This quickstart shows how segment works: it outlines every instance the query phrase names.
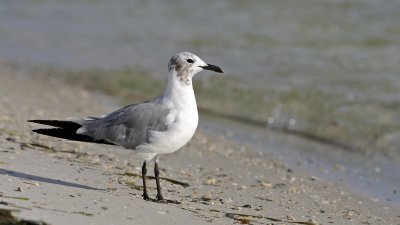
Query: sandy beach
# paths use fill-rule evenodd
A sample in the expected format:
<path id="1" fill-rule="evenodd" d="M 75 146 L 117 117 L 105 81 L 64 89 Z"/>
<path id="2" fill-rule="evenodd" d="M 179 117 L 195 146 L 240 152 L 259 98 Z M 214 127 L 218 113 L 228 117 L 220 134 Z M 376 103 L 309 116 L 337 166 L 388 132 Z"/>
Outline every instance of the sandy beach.
<path id="1" fill-rule="evenodd" d="M 261 154 L 250 145 L 243 145 L 237 141 L 230 139 L 228 134 L 215 135 L 204 129 L 199 129 L 191 142 L 181 150 L 161 159 L 160 164 L 162 183 L 165 198 L 179 201 L 179 204 L 165 204 L 143 201 L 141 193 L 140 163 L 125 150 L 104 145 L 85 144 L 44 137 L 35 134 L 30 130 L 38 126 L 25 122 L 30 119 L 47 118 L 62 119 L 70 117 L 99 116 L 120 107 L 117 100 L 103 95 L 67 85 L 57 80 L 38 79 L 6 65 L 0 65 L 0 207 L 2 211 L 11 210 L 13 215 L 19 220 L 31 220 L 38 224 L 220 224 L 400 224 L 400 208 L 394 205 L 389 205 L 358 193 L 339 183 L 330 182 L 321 177 L 315 177 L 280 159 L 274 158 L 267 154 Z M 150 197 L 155 197 L 155 181 L 150 179 Z M 5 218 L 3 215 L 0 219 L 0 225 Z M 149 175 L 153 176 L 153 171 L 149 170 Z"/>

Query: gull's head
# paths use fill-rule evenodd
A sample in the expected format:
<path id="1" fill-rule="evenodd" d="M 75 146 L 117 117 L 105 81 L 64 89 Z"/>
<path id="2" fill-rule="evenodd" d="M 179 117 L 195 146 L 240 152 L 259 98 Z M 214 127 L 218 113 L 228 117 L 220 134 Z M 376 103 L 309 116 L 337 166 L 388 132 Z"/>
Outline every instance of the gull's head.
<path id="1" fill-rule="evenodd" d="M 187 52 L 182 52 L 173 56 L 170 60 L 168 65 L 168 69 L 170 73 L 176 74 L 176 76 L 180 78 L 180 80 L 185 82 L 189 82 L 192 77 L 197 73 L 203 70 L 210 70 L 219 73 L 223 73 L 222 69 L 220 67 L 210 64 L 205 63 L 204 61 L 194 54 Z"/>

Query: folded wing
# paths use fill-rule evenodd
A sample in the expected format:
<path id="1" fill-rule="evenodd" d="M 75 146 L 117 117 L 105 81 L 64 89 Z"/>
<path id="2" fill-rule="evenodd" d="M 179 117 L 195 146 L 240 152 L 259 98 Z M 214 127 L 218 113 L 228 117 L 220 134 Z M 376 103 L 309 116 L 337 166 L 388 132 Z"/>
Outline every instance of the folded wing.
<path id="1" fill-rule="evenodd" d="M 37 129 L 32 131 L 40 134 L 77 141 L 101 143 L 106 144 L 116 144 L 130 149 L 134 149 L 138 146 L 145 143 L 149 143 L 149 132 L 154 131 L 163 131 L 167 130 L 166 119 L 170 111 L 156 102 L 146 102 L 139 104 L 129 105 L 107 115 L 99 118 L 91 117 L 81 120 L 70 121 L 48 120 L 31 120 L 28 122 L 32 122 L 55 127 L 50 129 Z"/>

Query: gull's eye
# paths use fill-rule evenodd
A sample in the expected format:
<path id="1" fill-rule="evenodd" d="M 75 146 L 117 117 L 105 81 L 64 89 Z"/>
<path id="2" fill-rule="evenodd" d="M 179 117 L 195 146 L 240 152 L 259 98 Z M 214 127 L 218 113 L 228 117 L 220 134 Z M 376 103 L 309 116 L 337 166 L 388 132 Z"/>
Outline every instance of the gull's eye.
<path id="1" fill-rule="evenodd" d="M 190 63 L 194 63 L 194 60 L 192 59 L 187 59 L 187 62 Z"/>

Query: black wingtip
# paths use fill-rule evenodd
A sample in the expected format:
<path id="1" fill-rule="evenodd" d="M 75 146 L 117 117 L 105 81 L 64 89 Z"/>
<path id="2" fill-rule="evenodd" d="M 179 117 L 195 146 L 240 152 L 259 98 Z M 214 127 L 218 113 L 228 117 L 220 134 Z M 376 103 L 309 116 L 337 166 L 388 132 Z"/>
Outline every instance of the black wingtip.
<path id="1" fill-rule="evenodd" d="M 48 134 L 48 130 L 57 130 L 60 128 L 54 128 L 50 129 L 33 129 L 32 131 L 36 133 L 41 134 L 47 135 Z"/>
<path id="2" fill-rule="evenodd" d="M 73 141 L 84 142 L 89 142 L 103 144 L 114 145 L 113 143 L 103 140 L 96 140 L 89 136 L 84 135 L 80 134 L 76 134 L 75 131 L 69 130 L 70 129 L 55 128 L 51 128 L 49 129 L 37 129 L 31 130 L 34 132 L 39 134 L 53 137 L 60 138 Z"/>
<path id="3" fill-rule="evenodd" d="M 27 122 L 35 123 L 49 126 L 61 128 L 73 130 L 75 131 L 81 127 L 81 125 L 75 122 L 70 121 L 54 120 L 28 120 Z"/>

